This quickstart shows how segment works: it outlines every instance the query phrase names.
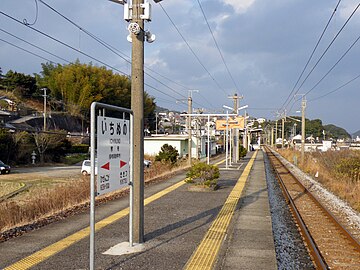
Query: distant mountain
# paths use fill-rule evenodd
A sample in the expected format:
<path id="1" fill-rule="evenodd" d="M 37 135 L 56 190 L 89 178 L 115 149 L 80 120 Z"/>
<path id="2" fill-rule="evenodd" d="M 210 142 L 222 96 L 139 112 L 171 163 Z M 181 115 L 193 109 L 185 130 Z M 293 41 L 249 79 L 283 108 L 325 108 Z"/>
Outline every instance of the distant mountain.
<path id="1" fill-rule="evenodd" d="M 338 139 L 342 139 L 351 138 L 351 135 L 344 129 L 331 124 L 327 125 L 325 125 L 323 126 L 326 133 L 326 134 L 330 134 L 333 138 Z"/>
<path id="2" fill-rule="evenodd" d="M 358 135 L 360 138 L 360 130 L 359 130 L 351 135 L 353 136 L 351 137 L 356 138 Z"/>

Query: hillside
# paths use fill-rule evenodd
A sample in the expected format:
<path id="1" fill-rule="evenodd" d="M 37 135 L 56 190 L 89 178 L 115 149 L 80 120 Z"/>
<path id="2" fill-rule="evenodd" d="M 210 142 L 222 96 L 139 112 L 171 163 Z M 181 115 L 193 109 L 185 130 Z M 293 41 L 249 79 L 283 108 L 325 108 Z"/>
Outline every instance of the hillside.
<path id="1" fill-rule="evenodd" d="M 351 135 L 353 136 L 351 137 L 356 138 L 358 135 L 360 138 L 360 130 L 359 130 Z"/>
<path id="2" fill-rule="evenodd" d="M 351 135 L 344 129 L 340 127 L 338 127 L 332 124 L 328 124 L 330 125 L 325 125 L 323 126 L 326 134 L 327 134 L 328 137 L 329 135 L 334 138 L 337 139 L 342 139 L 351 138 Z"/>

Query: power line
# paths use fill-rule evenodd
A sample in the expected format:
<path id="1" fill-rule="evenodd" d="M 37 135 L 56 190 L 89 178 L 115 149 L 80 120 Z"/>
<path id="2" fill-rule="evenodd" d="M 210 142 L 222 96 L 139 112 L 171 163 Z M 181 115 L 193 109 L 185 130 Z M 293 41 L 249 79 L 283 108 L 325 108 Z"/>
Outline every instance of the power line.
<path id="1" fill-rule="evenodd" d="M 231 80 L 232 80 L 233 83 L 237 92 L 239 91 L 236 83 L 227 65 L 223 55 L 218 44 L 216 39 L 210 26 L 204 11 L 201 3 L 200 0 L 197 0 L 198 3 L 204 18 L 210 32 L 215 44 L 218 51 L 221 57 L 222 61 L 223 62 Z"/>
<path id="2" fill-rule="evenodd" d="M 61 57 L 46 50 L 36 45 L 21 38 L 5 30 L 0 28 L 0 32 L 1 31 L 11 36 L 28 44 L 31 45 L 31 46 L 36 48 L 53 56 L 65 62 L 69 63 L 71 62 Z"/>
<path id="3" fill-rule="evenodd" d="M 342 0 L 339 0 L 330 17 L 318 40 L 309 58 L 295 84 L 292 90 L 282 106 L 283 108 L 289 99 L 292 95 L 295 90 L 295 89 L 304 73 L 309 64 L 323 37 L 326 31 L 336 12 L 339 5 Z"/>
<path id="4" fill-rule="evenodd" d="M 332 45 L 339 35 L 343 30 L 352 17 L 355 13 L 359 7 L 360 6 L 360 2 L 355 9 L 353 11 L 341 28 L 332 40 L 328 46 L 320 57 L 316 63 L 310 71 L 299 87 L 295 93 L 295 94 L 298 93 L 298 92 L 307 80 L 313 71 L 322 59 Z"/>
<path id="5" fill-rule="evenodd" d="M 33 30 L 63 45 L 92 59 L 108 67 L 109 68 L 118 72 L 125 76 L 129 77 L 129 75 L 114 67 L 104 62 L 73 47 L 69 45 L 64 42 L 57 39 L 33 27 L 28 25 L 24 25 L 22 22 L 11 16 L 1 11 L 0 10 L 0 14 L 2 14 L 7 17 L 23 25 L 28 27 Z M 25 49 L 10 43 L 4 40 L 2 40 L 2 41 L 29 53 L 38 57 L 39 57 L 44 60 L 49 62 L 54 63 L 54 62 L 48 59 L 34 53 Z M 146 86 L 169 97 L 173 99 L 175 99 L 174 97 L 150 85 L 145 83 Z"/>
<path id="6" fill-rule="evenodd" d="M 345 52 L 340 58 L 330 69 L 314 86 L 308 91 L 304 94 L 306 95 L 308 94 L 316 88 L 329 74 L 339 63 L 353 47 L 353 46 L 359 41 L 360 37 L 359 35 L 358 37 Z"/>
<path id="7" fill-rule="evenodd" d="M 106 42 L 81 26 L 77 23 L 70 19 L 42 0 L 39 0 L 40 2 L 57 14 L 76 27 L 108 49 L 112 52 L 120 57 L 125 61 L 130 64 L 131 64 L 130 57 L 129 57 L 124 53 L 119 50 Z M 145 71 L 144 72 L 145 74 L 173 92 L 184 98 L 186 98 L 187 97 L 177 91 L 173 88 L 165 84 L 150 74 Z M 189 88 L 180 84 L 169 78 L 163 75 L 148 67 L 145 67 L 146 69 L 171 82 L 188 90 Z M 201 103 L 193 102 L 199 104 L 201 107 Z"/>
<path id="8" fill-rule="evenodd" d="M 100 63 L 110 68 L 119 72 L 120 74 L 128 76 L 127 74 L 120 70 L 88 54 L 83 52 L 64 42 L 56 38 L 52 37 L 52 36 L 41 31 L 29 25 L 25 25 L 19 20 L 7 14 L 2 11 L 0 11 L 0 14 L 18 23 L 31 29 L 36 32 L 45 36 L 48 38 L 52 39 L 52 40 L 57 42 L 83 55 Z"/>
<path id="9" fill-rule="evenodd" d="M 358 75 L 352 79 L 345 83 L 333 90 L 325 94 L 315 98 L 308 100 L 308 102 L 312 102 L 313 101 L 318 100 L 327 96 L 342 89 L 344 87 L 351 83 L 359 78 L 360 78 L 360 74 Z"/>
<path id="10" fill-rule="evenodd" d="M 182 34 L 179 29 L 169 15 L 160 2 L 159 4 L 163 11 L 170 21 L 176 30 L 187 46 L 191 52 L 197 60 L 201 66 L 202 66 L 209 76 L 212 79 L 219 89 L 220 89 L 227 95 L 226 91 L 222 88 L 202 62 L 196 54 L 190 45 Z"/>
<path id="11" fill-rule="evenodd" d="M 4 41 L 3 42 L 8 44 L 19 49 L 28 53 L 32 55 L 42 59 L 48 62 L 53 63 L 54 63 L 54 62 L 44 57 L 37 54 L 26 49 L 16 45 L 8 41 L 4 40 L 0 38 L 0 41 Z"/>
<path id="12" fill-rule="evenodd" d="M 42 0 L 38 0 L 39 2 L 43 4 L 57 14 L 76 27 L 95 40 L 105 47 L 128 63 L 131 64 L 130 58 L 124 53 L 117 49 L 98 37 L 87 30 L 78 24 L 61 13 L 54 8 L 49 5 Z M 186 98 L 187 97 L 178 92 L 174 89 L 165 84 L 153 76 L 145 72 L 144 71 L 145 74 L 159 83 L 173 92 L 184 98 Z M 167 77 L 160 75 L 164 78 L 166 78 Z M 152 71 L 150 68 L 146 68 L 148 69 Z"/>
<path id="13" fill-rule="evenodd" d="M 113 70 L 114 70 L 125 76 L 129 77 L 129 75 L 118 69 L 92 56 L 77 49 L 58 39 L 35 28 L 30 25 L 25 24 L 19 20 L 1 11 L 0 10 L 0 14 L 1 14 L 11 19 L 20 24 L 28 27 L 34 31 L 43 35 L 73 50 L 94 60 Z M 171 98 L 176 100 L 176 98 L 150 85 L 145 83 L 146 86 L 150 88 Z M 185 98 L 187 97 L 179 93 L 170 87 L 164 84 L 151 75 L 147 74 L 150 77 L 157 81 L 161 84 L 183 97 Z M 87 32 L 92 35 L 93 38 L 98 39 L 100 43 L 101 42 L 106 45 L 106 44 L 105 42 L 97 38 L 97 37 L 73 22 L 71 23 L 77 26 L 78 28 L 86 33 Z M 72 20 L 66 18 L 65 16 L 54 10 L 54 11 L 67 20 L 71 21 Z M 40 56 L 38 56 L 45 60 L 53 63 L 54 62 L 47 59 Z M 39 46 L 38 48 L 44 51 L 46 51 L 47 50 L 41 49 Z M 27 51 L 31 54 L 35 54 L 29 51 Z M 41 0 L 38 0 L 43 3 L 45 3 Z M 110 45 L 107 45 L 108 46 L 110 47 Z M 117 52 L 112 51 L 115 53 Z M 68 62 L 70 61 L 65 60 Z M 51 8 L 50 5 L 49 8 Z"/>

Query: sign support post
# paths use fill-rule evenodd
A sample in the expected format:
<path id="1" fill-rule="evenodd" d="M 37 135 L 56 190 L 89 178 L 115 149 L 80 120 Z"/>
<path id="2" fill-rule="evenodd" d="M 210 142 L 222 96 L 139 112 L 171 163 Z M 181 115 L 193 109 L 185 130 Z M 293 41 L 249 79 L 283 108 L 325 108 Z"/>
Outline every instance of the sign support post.
<path id="1" fill-rule="evenodd" d="M 132 230 L 133 216 L 133 168 L 133 112 L 129 109 L 96 102 L 91 103 L 91 119 L 90 152 L 91 165 L 90 186 L 90 270 L 95 270 L 95 196 L 109 192 L 130 185 L 130 202 L 129 225 L 129 242 L 131 247 L 133 242 L 133 234 Z M 105 117 L 106 110 L 112 111 L 123 112 L 123 119 L 117 118 Z M 97 186 L 95 182 L 95 177 L 96 155 L 98 159 L 97 165 L 98 167 Z M 125 113 L 129 114 L 129 120 L 125 120 Z M 95 113 L 99 107 L 98 116 Z"/>

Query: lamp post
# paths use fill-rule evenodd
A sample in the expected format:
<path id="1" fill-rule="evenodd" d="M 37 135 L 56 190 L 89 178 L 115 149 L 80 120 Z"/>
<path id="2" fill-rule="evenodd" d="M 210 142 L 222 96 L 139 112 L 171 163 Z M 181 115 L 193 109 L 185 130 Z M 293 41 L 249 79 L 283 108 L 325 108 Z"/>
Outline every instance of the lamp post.
<path id="1" fill-rule="evenodd" d="M 44 91 L 44 96 L 43 94 L 44 100 L 44 111 L 43 118 L 44 116 L 43 127 L 43 131 L 46 131 L 46 121 L 47 123 L 46 118 L 46 111 L 47 95 L 47 88 L 43 88 L 40 90 Z"/>

